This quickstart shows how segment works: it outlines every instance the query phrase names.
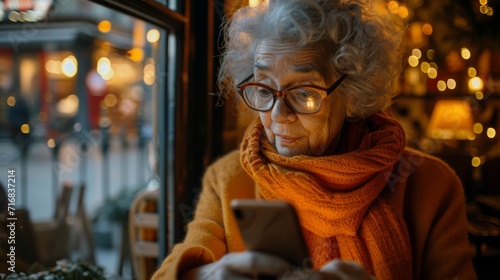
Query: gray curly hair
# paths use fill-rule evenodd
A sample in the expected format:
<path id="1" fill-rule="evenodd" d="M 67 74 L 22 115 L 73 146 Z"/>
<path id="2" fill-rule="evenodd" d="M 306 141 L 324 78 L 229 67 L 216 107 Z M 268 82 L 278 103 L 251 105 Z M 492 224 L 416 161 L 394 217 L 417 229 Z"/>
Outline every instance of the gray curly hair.
<path id="1" fill-rule="evenodd" d="M 365 117 L 390 105 L 392 98 L 397 92 L 397 86 L 403 63 L 402 57 L 405 22 L 400 18 L 388 12 L 384 5 L 387 1 L 370 0 L 270 0 L 267 4 L 262 4 L 255 7 L 245 7 L 238 10 L 224 25 L 225 41 L 218 77 L 219 92 L 224 95 L 234 94 L 236 85 L 253 72 L 254 56 L 257 46 L 265 40 L 290 47 L 290 54 L 299 49 L 313 50 L 323 55 L 314 63 L 327 82 L 343 74 L 349 75 L 337 90 L 348 99 L 354 110 L 352 117 Z"/>

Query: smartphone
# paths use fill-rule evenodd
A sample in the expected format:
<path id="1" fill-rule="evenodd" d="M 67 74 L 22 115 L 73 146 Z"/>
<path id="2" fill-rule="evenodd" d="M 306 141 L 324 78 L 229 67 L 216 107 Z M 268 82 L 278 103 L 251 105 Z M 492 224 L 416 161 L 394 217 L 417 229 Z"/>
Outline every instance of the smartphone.
<path id="1" fill-rule="evenodd" d="M 291 204 L 284 201 L 272 200 L 274 201 L 263 200 L 241 199 L 236 199 L 231 201 L 231 207 L 247 250 L 263 252 L 279 256 L 287 260 L 294 266 L 303 266 L 309 262 L 309 256 L 297 215 L 295 209 Z"/>

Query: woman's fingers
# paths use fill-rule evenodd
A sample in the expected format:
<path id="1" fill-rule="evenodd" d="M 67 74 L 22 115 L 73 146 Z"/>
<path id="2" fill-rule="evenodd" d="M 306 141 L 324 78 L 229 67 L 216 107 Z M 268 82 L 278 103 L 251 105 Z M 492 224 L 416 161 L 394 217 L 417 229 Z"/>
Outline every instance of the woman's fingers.
<path id="1" fill-rule="evenodd" d="M 262 275 L 273 276 L 279 276 L 291 269 L 291 265 L 283 259 L 275 256 L 259 252 L 246 251 L 241 253 L 228 254 L 223 257 L 224 266 L 229 270 L 238 274 L 254 276 Z"/>
<path id="2" fill-rule="evenodd" d="M 231 253 L 224 255 L 219 261 L 201 267 L 189 274 L 192 276 L 185 279 L 265 279 L 261 276 L 265 276 L 287 280 L 300 280 L 304 279 L 315 280 L 371 280 L 375 279 L 358 263 L 349 261 L 335 260 L 329 262 L 322 267 L 319 272 L 311 269 L 294 269 L 286 260 L 269 254 L 258 252 L 247 251 L 239 253 Z"/>
<path id="3" fill-rule="evenodd" d="M 356 262 L 348 261 L 344 261 L 336 259 L 329 262 L 322 267 L 320 271 L 325 273 L 334 275 L 340 279 L 345 280 L 349 279 L 362 280 L 371 280 L 376 279 L 371 275 L 364 269 L 362 265 Z"/>

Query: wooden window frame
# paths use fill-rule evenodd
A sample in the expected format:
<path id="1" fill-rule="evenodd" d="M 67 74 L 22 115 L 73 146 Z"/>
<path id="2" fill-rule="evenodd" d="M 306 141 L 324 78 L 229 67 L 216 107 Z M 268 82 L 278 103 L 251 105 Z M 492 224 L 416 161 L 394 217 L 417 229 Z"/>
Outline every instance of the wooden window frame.
<path id="1" fill-rule="evenodd" d="M 198 174 L 192 174 L 190 162 L 203 162 L 204 155 L 190 156 L 189 150 L 195 139 L 200 139 L 200 135 L 191 132 L 193 124 L 189 116 L 194 109 L 189 107 L 190 99 L 193 94 L 190 85 L 190 56 L 191 20 L 190 22 L 191 0 L 178 1 L 179 12 L 170 10 L 166 5 L 152 0 L 89 0 L 111 9 L 148 22 L 166 30 L 170 38 L 163 38 L 161 43 L 166 46 L 165 57 L 160 57 L 160 67 L 169 67 L 159 70 L 165 73 L 169 73 L 161 85 L 165 94 L 160 94 L 157 106 L 158 130 L 158 174 L 160 186 L 159 209 L 160 223 L 158 229 L 158 236 L 160 248 L 158 257 L 160 262 L 167 256 L 174 244 L 182 240 L 185 234 L 185 227 L 186 219 L 180 209 L 182 205 L 191 205 L 192 198 L 189 194 L 189 183 L 188 178 L 202 176 Z M 169 65 L 168 57 L 175 57 L 176 59 L 173 69 Z M 175 44 L 175 53 L 169 53 L 172 43 Z M 172 35 L 176 38 L 174 42 L 170 39 Z M 207 112 L 202 110 L 202 114 Z"/>

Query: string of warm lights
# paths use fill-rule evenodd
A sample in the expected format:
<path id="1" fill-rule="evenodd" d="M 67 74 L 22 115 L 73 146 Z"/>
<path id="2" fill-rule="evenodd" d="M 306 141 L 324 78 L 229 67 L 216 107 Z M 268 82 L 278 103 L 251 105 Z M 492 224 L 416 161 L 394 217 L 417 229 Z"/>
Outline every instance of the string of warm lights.
<path id="1" fill-rule="evenodd" d="M 412 48 L 408 54 L 402 93 L 418 96 L 422 96 L 430 93 L 435 94 L 438 98 L 429 119 L 433 119 L 437 105 L 443 101 L 450 101 L 447 105 L 448 117 L 452 116 L 457 118 L 453 124 L 446 126 L 439 126 L 435 132 L 427 129 L 431 139 L 458 139 L 475 142 L 470 147 L 471 165 L 477 167 L 484 163 L 487 159 L 488 148 L 484 144 L 486 139 L 496 139 L 496 120 L 487 118 L 482 111 L 477 111 L 478 106 L 485 106 L 484 100 L 497 93 L 493 86 L 492 73 L 495 62 L 491 58 L 492 53 L 498 46 L 498 28 L 494 26 L 498 19 L 494 18 L 494 9 L 496 2 L 485 0 L 474 0 L 470 2 L 445 2 L 424 0 L 410 7 L 411 13 L 409 35 Z M 450 133 L 451 138 L 441 137 L 433 137 L 429 133 Z M 397 5 L 389 1 L 387 9 L 395 14 Z M 463 107 L 450 114 L 451 106 L 458 106 L 459 102 Z M 441 96 L 457 98 L 439 98 Z M 460 137 L 456 133 L 462 133 Z"/>
<path id="2" fill-rule="evenodd" d="M 399 3 L 396 1 L 389 1 L 387 4 L 387 10 L 391 13 L 399 16 L 404 19 L 408 18 L 409 14 L 409 10 L 407 6 L 401 3 Z"/>
<path id="3" fill-rule="evenodd" d="M 479 0 L 479 2 L 481 6 L 479 8 L 480 13 L 483 14 L 490 16 L 492 16 L 494 15 L 494 11 L 492 7 L 488 6 L 488 0 Z"/>

